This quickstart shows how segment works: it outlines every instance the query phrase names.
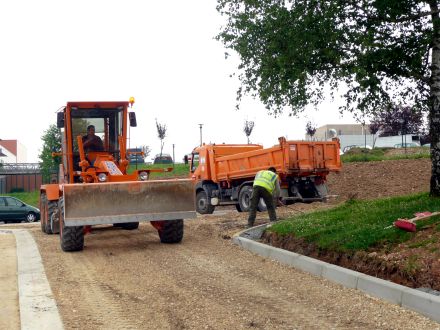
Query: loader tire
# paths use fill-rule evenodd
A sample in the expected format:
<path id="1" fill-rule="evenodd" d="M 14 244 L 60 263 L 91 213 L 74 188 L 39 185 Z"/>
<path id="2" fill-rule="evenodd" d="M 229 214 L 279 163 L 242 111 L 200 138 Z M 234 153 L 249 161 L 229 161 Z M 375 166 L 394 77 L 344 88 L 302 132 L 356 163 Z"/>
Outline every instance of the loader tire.
<path id="1" fill-rule="evenodd" d="M 53 234 L 51 227 L 50 221 L 52 214 L 56 211 L 57 207 L 58 207 L 57 202 L 51 201 L 47 202 L 47 197 L 45 193 L 42 193 L 40 199 L 41 197 L 41 205 L 42 209 L 40 221 L 41 228 L 42 232 L 46 233 L 47 234 Z"/>
<path id="2" fill-rule="evenodd" d="M 64 205 L 63 199 L 60 199 L 59 207 L 60 209 L 60 241 L 61 249 L 65 252 L 70 252 L 79 251 L 83 250 L 84 246 L 84 226 L 75 226 L 69 227 L 65 226 L 64 221 L 64 212 L 63 203 Z"/>
<path id="3" fill-rule="evenodd" d="M 214 206 L 209 203 L 209 199 L 207 193 L 204 191 L 199 191 L 196 196 L 196 211 L 201 214 L 211 214 L 215 211 L 215 206 Z"/>
<path id="4" fill-rule="evenodd" d="M 159 230 L 158 231 L 161 243 L 179 243 L 181 242 L 183 238 L 184 228 L 183 220 L 179 219 L 181 220 L 176 220 L 164 221 L 161 229 Z"/>
<path id="5" fill-rule="evenodd" d="M 139 225 L 139 222 L 131 222 L 127 223 L 119 223 L 118 222 L 117 227 L 119 227 L 126 230 L 133 230 L 138 229 Z"/>

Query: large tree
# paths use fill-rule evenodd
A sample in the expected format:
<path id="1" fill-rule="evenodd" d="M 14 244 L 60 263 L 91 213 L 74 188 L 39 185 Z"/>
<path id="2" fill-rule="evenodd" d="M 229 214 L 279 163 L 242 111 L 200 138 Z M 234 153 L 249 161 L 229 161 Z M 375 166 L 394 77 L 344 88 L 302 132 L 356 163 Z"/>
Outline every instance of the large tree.
<path id="1" fill-rule="evenodd" d="M 360 114 L 364 116 L 388 107 L 393 103 L 406 104 L 429 112 L 431 146 L 432 172 L 430 193 L 434 196 L 440 196 L 440 35 L 439 1 L 394 0 L 218 0 L 218 11 L 227 17 L 227 22 L 218 37 L 228 48 L 237 52 L 240 58 L 239 75 L 242 85 L 238 92 L 238 101 L 243 94 L 258 96 L 272 114 L 276 114 L 288 108 L 292 115 L 302 112 L 307 104 L 317 105 L 325 98 L 327 87 L 332 91 L 345 90 L 345 105 L 340 109 Z"/>

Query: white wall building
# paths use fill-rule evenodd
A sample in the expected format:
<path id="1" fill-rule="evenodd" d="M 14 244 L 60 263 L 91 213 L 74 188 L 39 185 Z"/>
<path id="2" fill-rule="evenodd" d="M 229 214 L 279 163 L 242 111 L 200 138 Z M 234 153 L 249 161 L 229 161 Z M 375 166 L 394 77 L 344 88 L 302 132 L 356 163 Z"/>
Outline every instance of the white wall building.
<path id="1" fill-rule="evenodd" d="M 16 140 L 4 140 L 0 139 L 0 148 L 5 156 L 0 157 L 0 160 L 4 163 L 27 163 L 27 150 L 25 146 Z"/>

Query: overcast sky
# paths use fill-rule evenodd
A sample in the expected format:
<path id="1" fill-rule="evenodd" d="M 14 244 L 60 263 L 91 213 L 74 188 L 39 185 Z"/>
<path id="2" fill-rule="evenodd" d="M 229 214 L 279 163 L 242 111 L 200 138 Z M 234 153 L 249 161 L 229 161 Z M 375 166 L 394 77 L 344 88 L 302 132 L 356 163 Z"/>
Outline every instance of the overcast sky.
<path id="1" fill-rule="evenodd" d="M 0 139 L 17 139 L 28 149 L 28 162 L 36 162 L 41 148 L 41 137 L 45 129 L 56 122 L 55 112 L 69 101 L 123 101 L 134 95 L 138 127 L 131 130 L 131 146 L 150 145 L 153 155 L 161 152 L 154 119 L 168 126 L 164 152 L 172 154 L 172 144 L 175 144 L 176 161 L 181 161 L 185 153 L 189 153 L 200 141 L 199 123 L 203 124 L 203 140 L 207 143 L 247 143 L 243 128 L 245 119 L 256 121 L 251 138 L 252 143 L 260 143 L 267 147 L 277 143 L 278 136 L 286 136 L 290 139 L 303 139 L 306 121 L 311 120 L 318 126 L 334 123 L 354 123 L 350 115 L 339 116 L 337 103 L 323 103 L 317 111 L 311 109 L 299 117 L 290 117 L 286 114 L 278 118 L 270 117 L 260 102 L 247 98 L 239 111 L 234 110 L 238 80 L 228 76 L 236 70 L 239 57 L 233 56 L 225 60 L 223 44 L 213 39 L 225 21 L 216 10 L 216 0 L 125 1 L 103 0 L 84 1 L 40 0 L 0 1 L 1 50 L 0 55 L 0 96 L 1 100 Z"/>

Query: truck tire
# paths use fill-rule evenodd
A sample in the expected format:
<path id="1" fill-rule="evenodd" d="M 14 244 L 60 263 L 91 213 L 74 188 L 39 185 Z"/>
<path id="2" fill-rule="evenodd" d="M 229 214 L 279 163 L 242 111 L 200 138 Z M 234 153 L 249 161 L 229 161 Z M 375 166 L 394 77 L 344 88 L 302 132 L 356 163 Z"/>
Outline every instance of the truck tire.
<path id="1" fill-rule="evenodd" d="M 206 192 L 202 190 L 197 193 L 196 198 L 196 211 L 201 214 L 211 214 L 215 211 L 215 206 L 211 205 L 209 202 L 208 196 Z"/>
<path id="2" fill-rule="evenodd" d="M 267 211 L 267 207 L 265 201 L 264 203 L 264 199 L 260 198 L 259 202 L 257 206 L 257 210 L 260 212 L 262 212 Z"/>
<path id="3" fill-rule="evenodd" d="M 139 222 L 131 222 L 127 223 L 120 223 L 114 224 L 114 226 L 119 227 L 126 230 L 133 230 L 138 229 L 139 225 Z"/>
<path id="4" fill-rule="evenodd" d="M 151 221 L 151 223 L 158 231 L 161 243 L 177 243 L 181 242 L 183 238 L 184 228 L 183 219 L 178 220 L 160 221 Z"/>
<path id="5" fill-rule="evenodd" d="M 239 212 L 243 212 L 240 206 L 240 204 L 235 204 L 236 210 Z"/>
<path id="6" fill-rule="evenodd" d="M 238 204 L 242 212 L 248 212 L 250 208 L 250 204 L 252 192 L 252 187 L 248 185 L 242 187 L 239 193 L 239 197 Z"/>
<path id="7" fill-rule="evenodd" d="M 84 226 L 77 226 L 69 227 L 65 226 L 64 221 L 64 212 L 63 203 L 64 205 L 63 199 L 60 199 L 60 241 L 61 249 L 65 252 L 70 252 L 79 251 L 83 250 L 84 246 Z"/>

